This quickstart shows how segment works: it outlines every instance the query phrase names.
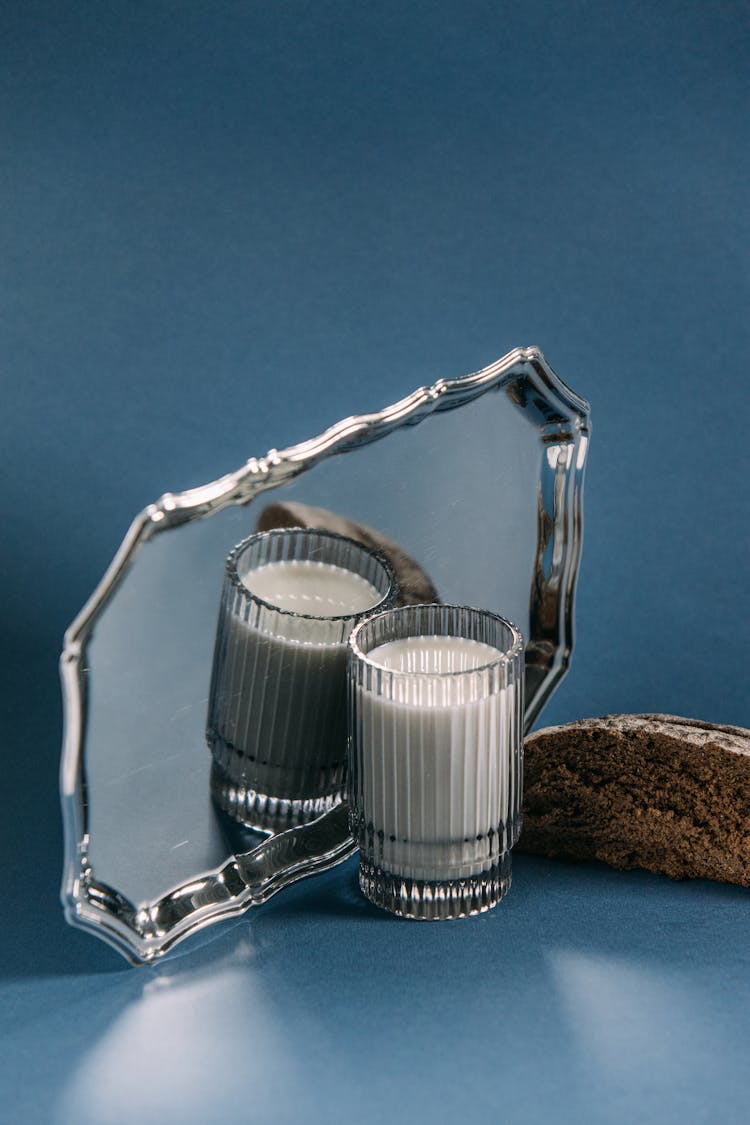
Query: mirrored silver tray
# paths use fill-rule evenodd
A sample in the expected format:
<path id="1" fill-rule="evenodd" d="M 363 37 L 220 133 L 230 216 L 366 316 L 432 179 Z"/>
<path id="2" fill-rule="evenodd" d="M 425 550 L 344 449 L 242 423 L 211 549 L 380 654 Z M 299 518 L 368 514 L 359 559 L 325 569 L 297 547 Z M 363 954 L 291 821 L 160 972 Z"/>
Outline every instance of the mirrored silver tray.
<path id="1" fill-rule="evenodd" d="M 589 433 L 589 406 L 557 377 L 537 348 L 516 349 L 476 374 L 434 383 L 375 413 L 345 419 L 311 440 L 248 462 L 236 472 L 185 493 L 164 495 L 137 516 L 98 587 L 66 633 L 61 661 L 65 714 L 61 778 L 66 843 L 62 895 L 67 920 L 110 942 L 133 963 L 153 962 L 190 934 L 259 903 L 297 879 L 326 869 L 354 852 L 344 805 L 310 823 L 270 836 L 247 830 L 213 807 L 209 791 L 210 758 L 204 736 L 215 627 L 225 559 L 234 545 L 257 528 L 303 523 L 357 532 L 413 559 L 443 601 L 492 608 L 515 621 L 526 636 L 526 728 L 531 725 L 568 668 L 573 642 L 573 601 L 582 541 L 582 488 Z"/>

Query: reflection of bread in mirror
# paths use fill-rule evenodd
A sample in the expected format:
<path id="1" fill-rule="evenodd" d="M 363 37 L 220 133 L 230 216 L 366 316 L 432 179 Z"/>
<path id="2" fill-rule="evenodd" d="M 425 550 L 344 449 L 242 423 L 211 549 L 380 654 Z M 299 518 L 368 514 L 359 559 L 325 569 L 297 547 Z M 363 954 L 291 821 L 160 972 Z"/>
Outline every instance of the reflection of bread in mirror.
<path id="1" fill-rule="evenodd" d="M 525 740 L 523 823 L 518 850 L 577 860 L 599 859 L 619 869 L 642 868 L 678 879 L 703 878 L 750 886 L 750 731 L 666 715 L 614 715 L 540 730 Z"/>
<path id="2" fill-rule="evenodd" d="M 408 555 L 400 545 L 377 530 L 356 522 L 329 510 L 294 502 L 279 502 L 266 506 L 260 513 L 256 525 L 258 531 L 295 527 L 327 530 L 356 540 L 371 550 L 378 550 L 385 556 L 394 569 L 399 585 L 399 595 L 395 605 L 435 603 L 440 601 L 436 588 L 426 573 L 412 557 Z"/>

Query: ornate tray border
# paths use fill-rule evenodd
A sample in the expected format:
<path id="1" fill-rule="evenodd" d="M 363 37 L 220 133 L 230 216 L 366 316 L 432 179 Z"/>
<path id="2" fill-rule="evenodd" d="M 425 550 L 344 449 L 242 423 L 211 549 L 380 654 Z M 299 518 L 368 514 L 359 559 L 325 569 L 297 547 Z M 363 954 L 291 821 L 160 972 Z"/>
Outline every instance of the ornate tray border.
<path id="1" fill-rule="evenodd" d="M 502 389 L 537 428 L 546 451 L 538 496 L 538 536 L 534 583 L 537 594 L 526 655 L 527 689 L 526 724 L 527 730 L 567 670 L 573 643 L 573 605 L 582 541 L 583 478 L 590 430 L 590 405 L 562 383 L 537 347 L 517 348 L 479 372 L 456 379 L 440 379 L 379 412 L 346 418 L 309 441 L 249 461 L 238 470 L 202 486 L 178 494 L 167 493 L 136 516 L 113 560 L 92 595 L 66 632 L 60 662 L 64 704 L 64 730 L 60 777 L 65 839 L 65 856 L 61 895 L 67 921 L 102 937 L 135 965 L 155 961 L 180 941 L 220 919 L 239 914 L 296 880 L 335 865 L 354 852 L 344 809 L 336 809 L 314 822 L 268 838 L 252 851 L 229 858 L 227 863 L 170 892 L 147 909 L 138 909 L 114 889 L 96 880 L 88 858 L 88 806 L 84 756 L 86 717 L 86 647 L 98 617 L 124 577 L 139 549 L 156 534 L 214 514 L 231 504 L 246 504 L 263 491 L 285 483 L 324 459 L 366 445 L 405 425 L 414 425 L 433 413 L 458 407 L 493 389 Z"/>

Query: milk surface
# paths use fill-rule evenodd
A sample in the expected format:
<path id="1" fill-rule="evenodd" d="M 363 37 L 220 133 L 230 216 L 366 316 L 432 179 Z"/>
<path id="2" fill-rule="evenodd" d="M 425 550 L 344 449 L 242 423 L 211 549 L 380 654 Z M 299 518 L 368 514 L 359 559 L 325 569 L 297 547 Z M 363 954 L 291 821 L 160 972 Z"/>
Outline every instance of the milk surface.
<path id="1" fill-rule="evenodd" d="M 371 650 L 366 656 L 370 662 L 392 671 L 419 673 L 450 673 L 474 670 L 496 661 L 500 655 L 498 650 L 492 646 L 468 638 L 437 636 L 419 636 L 399 639 L 385 643 Z"/>
<path id="2" fill-rule="evenodd" d="M 396 676 L 390 686 L 391 698 L 357 686 L 353 694 L 356 721 L 354 803 L 374 843 L 370 862 L 404 878 L 439 880 L 466 878 L 489 869 L 509 846 L 505 833 L 511 808 L 514 777 L 510 754 L 514 695 L 505 688 L 483 697 L 468 685 L 465 703 L 442 706 L 420 704 L 416 681 Z M 369 662 L 398 673 L 454 673 L 475 670 L 497 660 L 500 653 L 494 647 L 465 638 L 441 637 L 414 637 L 388 642 L 367 653 Z"/>
<path id="3" fill-rule="evenodd" d="M 242 580 L 247 589 L 258 598 L 280 609 L 321 618 L 360 614 L 378 604 L 383 597 L 372 584 L 360 575 L 341 567 L 312 560 L 286 560 L 266 564 L 251 571 Z"/>

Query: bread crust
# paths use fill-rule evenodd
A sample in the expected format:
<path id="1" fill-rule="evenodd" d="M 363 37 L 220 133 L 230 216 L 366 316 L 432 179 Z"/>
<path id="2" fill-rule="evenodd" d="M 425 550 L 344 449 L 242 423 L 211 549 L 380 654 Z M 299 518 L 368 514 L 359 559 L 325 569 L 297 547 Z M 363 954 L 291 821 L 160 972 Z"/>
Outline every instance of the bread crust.
<path id="1" fill-rule="evenodd" d="M 603 716 L 542 730 L 526 738 L 524 750 L 524 827 L 516 850 L 571 859 L 598 859 L 618 869 L 642 868 L 678 879 L 703 878 L 750 886 L 750 731 L 671 715 L 636 714 Z"/>

